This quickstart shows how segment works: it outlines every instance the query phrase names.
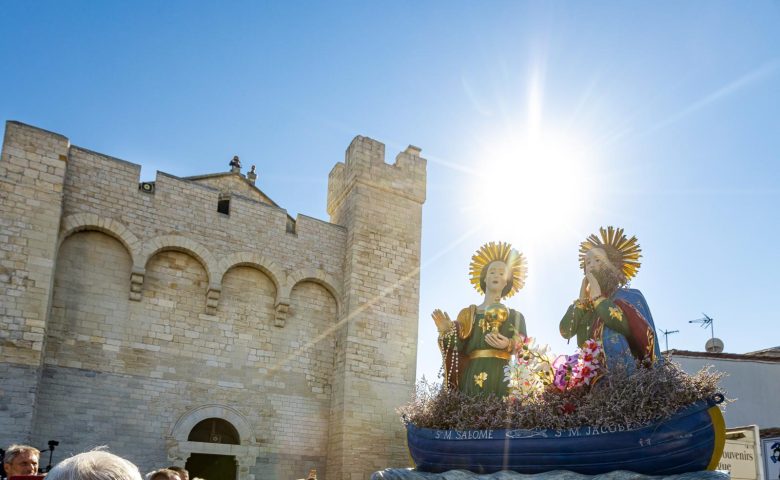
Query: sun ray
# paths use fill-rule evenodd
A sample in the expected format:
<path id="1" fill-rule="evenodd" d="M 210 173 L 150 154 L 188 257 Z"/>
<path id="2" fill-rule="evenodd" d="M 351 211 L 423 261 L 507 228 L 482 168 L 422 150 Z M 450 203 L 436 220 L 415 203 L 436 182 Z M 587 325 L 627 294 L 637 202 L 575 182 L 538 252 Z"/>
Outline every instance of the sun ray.
<path id="1" fill-rule="evenodd" d="M 541 125 L 535 133 L 518 129 L 486 139 L 479 154 L 480 159 L 473 162 L 480 165 L 480 170 L 473 180 L 473 186 L 469 188 L 468 208 L 475 220 L 494 225 L 493 230 L 506 232 L 509 236 L 508 240 L 516 242 L 520 240 L 544 243 L 543 239 L 558 235 L 579 221 L 588 209 L 589 205 L 598 201 L 591 177 L 593 160 L 589 148 L 573 135 L 554 131 Z"/>
<path id="2" fill-rule="evenodd" d="M 685 108 L 672 114 L 665 119 L 657 123 L 641 134 L 643 136 L 651 134 L 680 120 L 685 117 L 698 111 L 718 101 L 743 89 L 780 71 L 780 58 L 774 58 L 755 69 L 743 75 L 735 80 L 707 95 L 699 100 L 694 102 Z"/>

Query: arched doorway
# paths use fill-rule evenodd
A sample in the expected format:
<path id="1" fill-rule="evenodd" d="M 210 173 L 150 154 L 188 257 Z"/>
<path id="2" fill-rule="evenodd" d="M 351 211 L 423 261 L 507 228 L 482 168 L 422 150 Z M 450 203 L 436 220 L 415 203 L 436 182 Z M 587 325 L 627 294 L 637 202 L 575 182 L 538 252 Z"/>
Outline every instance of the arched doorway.
<path id="1" fill-rule="evenodd" d="M 198 477 L 210 480 L 236 480 L 236 460 L 234 456 L 202 453 L 193 453 L 187 460 L 185 468 L 189 473 L 190 478 Z M 193 427 L 188 436 L 188 441 L 193 442 L 239 445 L 241 440 L 235 427 L 225 420 L 218 418 L 209 418 L 201 421 Z"/>
<path id="2" fill-rule="evenodd" d="M 168 456 L 172 464 L 184 467 L 188 470 L 190 478 L 198 477 L 210 480 L 253 480 L 254 476 L 251 472 L 260 450 L 257 445 L 249 423 L 236 409 L 222 405 L 204 405 L 182 415 L 172 428 L 168 443 Z"/>
<path id="3" fill-rule="evenodd" d="M 199 422 L 193 427 L 188 436 L 187 440 L 197 442 L 214 443 L 238 445 L 241 443 L 239 434 L 235 427 L 226 420 L 219 418 L 208 418 Z"/>
<path id="4" fill-rule="evenodd" d="M 236 480 L 236 460 L 234 456 L 192 453 L 188 459 L 184 467 L 189 474 L 190 478 L 200 478 L 210 480 Z"/>

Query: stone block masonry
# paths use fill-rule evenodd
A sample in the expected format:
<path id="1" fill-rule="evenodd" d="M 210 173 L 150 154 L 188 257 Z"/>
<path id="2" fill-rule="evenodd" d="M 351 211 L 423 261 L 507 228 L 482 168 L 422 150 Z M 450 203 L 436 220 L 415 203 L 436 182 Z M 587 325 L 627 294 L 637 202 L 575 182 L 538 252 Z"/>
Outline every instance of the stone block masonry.
<path id="1" fill-rule="evenodd" d="M 391 164 L 385 163 L 382 143 L 357 136 L 329 177 L 327 222 L 300 215 L 295 220 L 254 185 L 255 180 L 235 171 L 184 178 L 158 172 L 155 181 L 140 188 L 140 166 L 73 145 L 63 136 L 15 122 L 7 122 L 0 165 L 0 443 L 29 442 L 42 447 L 51 438 L 62 442 L 58 454 L 75 453 L 103 444 L 147 470 L 169 464 L 184 465 L 192 454 L 230 455 L 235 460 L 239 479 L 301 478 L 312 467 L 325 479 L 367 478 L 374 470 L 408 464 L 403 434 L 394 411 L 414 391 L 419 281 L 421 207 L 425 197 L 425 161 L 416 147 L 409 147 Z M 189 440 L 194 427 L 209 418 L 227 422 L 238 432 L 238 444 L 211 443 Z M 217 211 L 218 202 L 229 200 L 229 210 Z"/>
<path id="2" fill-rule="evenodd" d="M 50 306 L 57 242 L 57 233 L 62 215 L 63 185 L 70 145 L 65 137 L 29 127 L 10 121 L 6 127 L 0 164 L 0 249 L 0 358 L 4 364 L 0 368 L 0 376 L 7 378 L 26 370 L 26 375 L 10 379 L 9 388 L 3 388 L 1 399 L 14 407 L 13 416 L 0 415 L 0 431 L 18 435 L 21 440 L 30 438 L 34 419 L 40 369 L 43 359 L 46 317 Z"/>
<path id="3" fill-rule="evenodd" d="M 329 176 L 328 211 L 333 222 L 345 225 L 347 233 L 345 253 L 344 282 L 345 287 L 344 306 L 346 321 L 339 340 L 343 346 L 336 359 L 332 416 L 328 460 L 328 470 L 345 472 L 343 478 L 352 478 L 346 472 L 360 472 L 357 478 L 362 478 L 388 464 L 403 465 L 408 462 L 402 426 L 393 413 L 397 406 L 409 401 L 414 388 L 419 296 L 420 235 L 422 207 L 425 197 L 425 160 L 419 157 L 420 150 L 413 146 L 398 155 L 393 165 L 384 162 L 384 145 L 369 138 L 356 137 L 348 149 L 345 162 L 336 165 Z"/>

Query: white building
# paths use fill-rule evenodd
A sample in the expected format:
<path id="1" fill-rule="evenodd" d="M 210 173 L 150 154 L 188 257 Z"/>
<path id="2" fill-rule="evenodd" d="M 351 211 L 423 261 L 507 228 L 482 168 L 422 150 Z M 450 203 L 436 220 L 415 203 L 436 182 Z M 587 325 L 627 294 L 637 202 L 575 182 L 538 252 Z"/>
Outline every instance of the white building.
<path id="1" fill-rule="evenodd" d="M 725 408 L 724 415 L 727 428 L 754 425 L 759 427 L 762 440 L 764 478 L 768 480 L 780 479 L 780 463 L 771 462 L 771 445 L 780 440 L 780 383 L 780 346 L 743 354 L 699 352 L 672 350 L 665 352 L 688 373 L 694 373 L 708 365 L 727 375 L 720 381 L 726 398 L 730 401 Z"/>

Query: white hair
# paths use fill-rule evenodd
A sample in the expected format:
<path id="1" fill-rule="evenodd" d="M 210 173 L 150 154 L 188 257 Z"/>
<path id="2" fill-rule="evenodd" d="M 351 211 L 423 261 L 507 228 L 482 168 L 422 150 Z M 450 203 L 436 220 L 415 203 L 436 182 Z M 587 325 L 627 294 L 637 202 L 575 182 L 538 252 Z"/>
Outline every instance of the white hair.
<path id="1" fill-rule="evenodd" d="M 143 480 L 137 466 L 127 460 L 106 451 L 94 450 L 73 456 L 57 464 L 47 475 L 47 480 Z"/>
<path id="2" fill-rule="evenodd" d="M 11 464 L 15 458 L 15 457 L 24 452 L 28 452 L 34 454 L 38 459 L 40 456 L 40 451 L 36 448 L 31 446 L 25 445 L 13 444 L 6 449 L 4 458 L 3 462 Z"/>

